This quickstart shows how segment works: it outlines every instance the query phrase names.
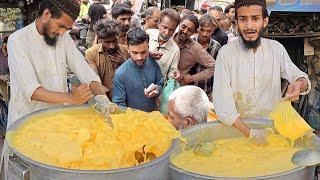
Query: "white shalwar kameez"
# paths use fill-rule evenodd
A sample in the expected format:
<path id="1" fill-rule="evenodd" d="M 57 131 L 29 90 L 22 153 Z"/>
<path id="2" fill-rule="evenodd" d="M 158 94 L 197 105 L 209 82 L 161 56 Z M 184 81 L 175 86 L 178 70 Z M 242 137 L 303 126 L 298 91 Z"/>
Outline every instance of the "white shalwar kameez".
<path id="1" fill-rule="evenodd" d="M 307 74 L 298 69 L 296 65 L 291 60 L 283 45 L 276 41 L 262 38 L 261 43 L 256 52 L 254 53 L 252 49 L 248 49 L 245 47 L 241 38 L 240 38 L 222 47 L 219 52 L 216 63 L 215 69 L 213 94 L 216 113 L 221 121 L 229 126 L 233 124 L 238 117 L 243 118 L 269 118 L 269 114 L 272 110 L 277 102 L 282 98 L 281 89 L 281 77 L 287 80 L 291 83 L 295 82 L 297 79 L 303 77 L 307 79 L 309 86 L 307 91 L 302 93 L 303 95 L 308 93 L 311 88 L 310 82 Z"/>

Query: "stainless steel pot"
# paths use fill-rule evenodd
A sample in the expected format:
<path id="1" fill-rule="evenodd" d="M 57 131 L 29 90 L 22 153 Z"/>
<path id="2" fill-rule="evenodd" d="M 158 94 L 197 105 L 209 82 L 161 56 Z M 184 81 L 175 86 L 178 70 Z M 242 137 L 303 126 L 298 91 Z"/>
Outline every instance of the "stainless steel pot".
<path id="1" fill-rule="evenodd" d="M 170 163 L 171 179 L 174 180 L 192 180 L 223 179 L 257 179 L 280 180 L 313 180 L 315 172 L 315 166 L 307 167 L 298 167 L 291 170 L 271 175 L 255 177 L 245 178 L 238 177 L 240 178 L 221 177 L 207 176 L 199 174 L 194 173 L 187 170 L 182 169 Z M 205 141 L 211 141 L 215 139 L 220 139 L 234 137 L 243 135 L 239 131 L 232 127 L 225 126 L 225 125 L 219 122 L 212 122 L 210 123 L 200 124 L 187 129 L 182 131 L 182 135 L 188 139 L 188 145 L 190 148 L 195 146 L 197 143 Z M 248 127 L 273 127 L 273 121 L 260 119 L 247 119 L 243 121 L 250 126 Z M 181 153 L 180 142 L 176 144 L 170 157 L 171 159 Z M 297 141 L 297 145 L 304 147 L 306 147 L 308 142 Z"/>
<path id="2" fill-rule="evenodd" d="M 62 179 L 71 180 L 103 180 L 115 180 L 113 179 L 122 180 L 148 180 L 152 179 L 157 180 L 165 180 L 169 179 L 170 174 L 169 167 L 169 155 L 173 147 L 174 141 L 171 147 L 165 154 L 150 162 L 137 166 L 127 168 L 108 170 L 78 170 L 61 168 L 48 165 L 33 160 L 25 156 L 13 147 L 11 146 L 10 139 L 6 139 L 6 142 L 9 147 L 10 151 L 9 166 L 8 164 L 9 170 L 8 175 L 10 179 L 21 179 L 44 180 L 64 180 Z M 80 108 L 91 108 L 85 104 L 81 106 L 67 106 L 51 108 L 45 110 L 41 110 L 30 114 L 23 117 L 11 124 L 7 131 L 14 131 L 22 124 L 27 121 L 30 117 L 44 113 L 50 112 L 54 112 L 60 110 L 64 110 Z"/>

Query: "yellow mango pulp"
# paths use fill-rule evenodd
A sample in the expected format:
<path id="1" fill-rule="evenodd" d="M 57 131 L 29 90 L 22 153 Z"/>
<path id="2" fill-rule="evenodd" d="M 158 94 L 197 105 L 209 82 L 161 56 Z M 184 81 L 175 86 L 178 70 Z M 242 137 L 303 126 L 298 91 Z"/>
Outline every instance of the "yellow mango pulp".
<path id="1" fill-rule="evenodd" d="M 289 141 L 279 135 L 274 134 L 268 137 L 269 144 L 266 146 L 258 146 L 251 143 L 246 137 L 241 137 L 226 139 L 215 140 L 216 148 L 210 156 L 199 156 L 194 153 L 194 148 L 183 152 L 172 159 L 171 162 L 178 167 L 191 172 L 199 174 L 211 176 L 232 177 L 232 178 L 239 177 L 252 177 L 269 175 L 293 169 L 298 166 L 291 163 L 291 156 L 301 148 L 292 148 Z"/>
<path id="2" fill-rule="evenodd" d="M 293 146 L 294 141 L 299 138 L 307 134 L 307 133 L 311 133 L 313 130 L 306 122 L 295 110 L 291 105 L 291 101 L 281 101 L 276 105 L 274 109 L 270 114 L 270 118 L 274 121 L 274 125 L 277 131 L 283 136 L 289 139 L 290 139 Z"/>
<path id="3" fill-rule="evenodd" d="M 153 153 L 157 157 L 163 155 L 169 148 L 173 139 L 179 137 L 180 133 L 158 112 L 147 113 L 140 111 L 135 111 L 128 109 L 126 113 L 112 115 L 112 120 L 114 124 L 114 130 L 110 125 L 105 122 L 103 117 L 93 109 L 75 109 L 71 110 L 64 110 L 52 113 L 48 113 L 32 117 L 17 129 L 13 134 L 11 140 L 12 145 L 19 151 L 31 159 L 47 164 L 59 167 L 76 169 L 97 170 L 103 170 L 128 167 L 139 164 L 134 155 L 137 150 L 145 156 L 147 152 Z M 145 157 L 142 163 L 152 160 Z"/>

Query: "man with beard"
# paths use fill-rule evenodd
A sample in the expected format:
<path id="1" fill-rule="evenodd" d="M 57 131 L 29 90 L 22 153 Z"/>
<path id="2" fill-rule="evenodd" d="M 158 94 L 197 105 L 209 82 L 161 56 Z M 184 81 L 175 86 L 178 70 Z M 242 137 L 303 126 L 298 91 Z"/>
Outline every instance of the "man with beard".
<path id="1" fill-rule="evenodd" d="M 251 129 L 240 119 L 247 118 L 268 118 L 276 103 L 280 101 L 282 97 L 281 90 L 281 77 L 291 82 L 287 89 L 285 99 L 292 101 L 297 101 L 300 95 L 304 95 L 308 93 L 311 87 L 308 75 L 297 68 L 290 58 L 284 47 L 277 41 L 261 38 L 264 29 L 267 25 L 269 20 L 265 0 L 235 0 L 236 17 L 241 38 L 233 41 L 221 48 L 217 58 L 213 93 L 216 112 L 222 122 L 239 130 L 247 137 L 257 144 L 267 144 L 266 138 L 268 133 L 267 129 Z"/>
<path id="2" fill-rule="evenodd" d="M 120 27 L 119 39 L 119 43 L 123 45 L 127 45 L 127 39 L 126 34 L 130 27 L 131 21 L 131 17 L 133 14 L 133 12 L 128 4 L 122 3 L 118 3 L 114 5 L 111 11 L 112 18 L 116 20 L 118 23 Z"/>
<path id="3" fill-rule="evenodd" d="M 85 58 L 88 62 L 88 63 L 95 72 L 101 79 L 102 83 L 105 87 L 105 90 L 109 98 L 112 98 L 112 83 L 114 74 L 116 70 L 123 62 L 129 58 L 128 51 L 127 47 L 119 44 L 119 27 L 116 21 L 112 20 L 103 20 L 97 23 L 95 28 L 95 32 L 100 43 L 95 45 L 87 50 L 85 53 Z"/>
<path id="4" fill-rule="evenodd" d="M 180 24 L 179 31 L 174 36 L 174 40 L 180 48 L 180 60 L 178 65 L 178 69 L 181 75 L 178 79 L 182 85 L 192 84 L 192 83 L 211 78 L 213 76 L 214 70 L 215 61 L 213 57 L 209 54 L 206 51 L 200 44 L 190 38 L 197 30 L 199 26 L 199 22 L 197 17 L 193 15 L 185 15 L 182 19 Z M 189 74 L 190 69 L 197 63 L 203 66 L 205 69 L 200 72 L 193 75 Z"/>
<path id="5" fill-rule="evenodd" d="M 219 6 L 214 6 L 209 8 L 209 14 L 213 16 L 216 19 L 218 26 L 214 31 L 212 35 L 212 38 L 217 41 L 223 46 L 228 43 L 228 37 L 224 30 L 222 28 L 223 24 L 222 19 L 223 15 L 223 11 L 221 7 Z"/>
<path id="6" fill-rule="evenodd" d="M 129 107 L 140 110 L 144 111 L 149 112 L 157 110 L 156 99 L 161 93 L 163 85 L 163 79 L 160 68 L 158 63 L 148 57 L 149 53 L 148 44 L 149 38 L 146 32 L 140 28 L 134 27 L 129 30 L 127 34 L 128 47 L 130 58 L 119 67 L 114 75 L 112 99 L 114 103 L 118 104 L 120 106 Z"/>
<path id="7" fill-rule="evenodd" d="M 79 13 L 80 9 L 79 4 L 74 0 L 43 0 L 40 4 L 37 18 L 34 22 L 22 29 L 10 35 L 8 42 L 8 60 L 10 72 L 11 97 L 9 102 L 8 127 L 15 121 L 23 116 L 38 110 L 65 104 L 72 104 L 77 105 L 85 103 L 91 99 L 94 98 L 101 112 L 107 115 L 114 106 L 109 100 L 103 91 L 103 87 L 99 78 L 89 66 L 82 55 L 78 50 L 69 34 L 65 32 L 71 28 Z M 67 67 L 76 74 L 81 83 L 78 87 L 72 88 L 71 92 L 68 92 L 67 81 Z M 5 165 L 8 157 L 8 149 L 4 149 Z"/>
<path id="8" fill-rule="evenodd" d="M 146 31 L 150 38 L 149 42 L 149 46 L 150 56 L 156 59 L 161 69 L 161 71 L 165 81 L 169 78 L 175 78 L 173 79 L 179 78 L 180 74 L 178 70 L 178 65 L 180 57 L 180 52 L 179 48 L 172 38 L 176 28 L 180 22 L 180 16 L 175 10 L 171 9 L 166 9 L 161 12 L 160 19 L 159 29 L 149 29 Z"/>
<path id="9" fill-rule="evenodd" d="M 218 52 L 221 47 L 220 43 L 211 38 L 211 36 L 214 30 L 218 25 L 217 26 L 217 21 L 209 14 L 204 14 L 206 15 L 201 16 L 199 20 L 199 25 L 198 36 L 194 37 L 194 40 L 198 42 L 215 60 L 218 53 Z M 209 78 L 210 79 L 195 82 L 194 85 L 198 86 L 199 87 L 205 91 L 209 98 L 209 100 L 213 100 L 212 99 L 213 77 Z M 201 64 L 197 64 L 191 69 L 190 74 L 192 75 L 197 73 L 200 72 L 206 68 L 200 65 Z"/>

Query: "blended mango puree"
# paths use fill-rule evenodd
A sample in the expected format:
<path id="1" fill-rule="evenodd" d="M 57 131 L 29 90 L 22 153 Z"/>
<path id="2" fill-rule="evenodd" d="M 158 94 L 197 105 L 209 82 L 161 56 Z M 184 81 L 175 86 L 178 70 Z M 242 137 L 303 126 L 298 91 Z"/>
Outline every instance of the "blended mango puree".
<path id="1" fill-rule="evenodd" d="M 172 139 L 179 137 L 180 133 L 158 112 L 147 113 L 140 111 L 135 111 L 128 109 L 125 113 L 112 115 L 111 118 L 113 123 L 113 127 L 106 123 L 104 118 L 96 111 L 92 109 L 75 109 L 71 110 L 64 110 L 52 113 L 48 113 L 32 117 L 11 134 L 11 143 L 19 152 L 32 159 L 46 164 L 65 168 L 95 170 L 103 170 L 128 167 L 147 162 L 164 154 L 171 145 Z"/>
<path id="2" fill-rule="evenodd" d="M 302 149 L 298 148 L 291 148 L 291 145 L 289 141 L 283 137 L 277 134 L 273 134 L 268 137 L 269 144 L 265 146 L 258 146 L 249 141 L 248 138 L 241 137 L 226 139 L 222 139 L 214 141 L 216 148 L 210 156 L 200 156 L 195 154 L 193 149 L 184 151 L 172 159 L 171 162 L 178 167 L 194 173 L 211 176 L 232 177 L 248 177 L 263 176 L 278 173 L 296 168 L 297 166 L 291 163 L 291 156 L 297 151 Z"/>

